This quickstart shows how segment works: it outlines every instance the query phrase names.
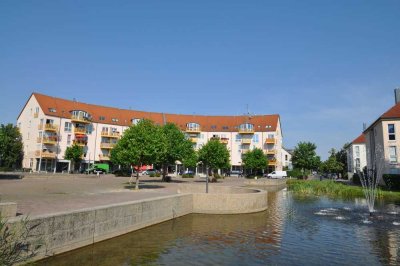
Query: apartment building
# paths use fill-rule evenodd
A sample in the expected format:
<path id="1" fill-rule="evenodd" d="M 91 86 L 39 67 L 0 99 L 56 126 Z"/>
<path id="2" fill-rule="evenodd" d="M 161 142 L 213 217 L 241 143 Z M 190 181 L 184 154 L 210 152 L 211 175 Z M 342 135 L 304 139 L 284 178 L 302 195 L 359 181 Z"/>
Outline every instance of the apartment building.
<path id="1" fill-rule="evenodd" d="M 400 89 L 395 89 L 395 105 L 393 106 L 372 123 L 364 132 L 366 142 L 367 164 L 369 169 L 376 169 L 378 175 L 387 174 L 400 174 L 399 152 L 400 144 Z"/>
<path id="2" fill-rule="evenodd" d="M 292 156 L 293 150 L 289 150 L 289 149 L 282 148 L 282 158 L 281 160 L 282 164 L 282 168 L 286 169 L 291 170 L 293 169 L 292 160 Z"/>
<path id="3" fill-rule="evenodd" d="M 347 169 L 349 177 L 351 178 L 353 174 L 357 172 L 362 170 L 367 164 L 366 143 L 364 134 L 362 134 L 352 141 L 346 150 L 347 156 L 347 163 L 348 169 Z"/>
<path id="4" fill-rule="evenodd" d="M 137 123 L 142 119 L 148 119 L 159 125 L 169 122 L 174 123 L 182 130 L 193 143 L 194 149 L 199 149 L 211 139 L 217 139 L 227 146 L 230 156 L 232 170 L 242 170 L 242 155 L 246 152 L 255 148 L 259 148 L 263 150 L 269 161 L 268 171 L 282 170 L 282 134 L 279 115 L 229 116 L 214 116 L 188 115 L 135 111 L 84 103 L 76 101 L 53 97 L 37 93 L 33 93 L 29 98 L 18 117 L 17 124 L 23 137 L 24 151 L 23 167 L 32 169 L 34 171 L 70 171 L 70 162 L 64 158 L 66 148 L 74 144 L 84 147 L 84 154 L 82 161 L 83 169 L 93 162 L 105 162 L 110 163 L 110 152 L 128 127 Z"/>

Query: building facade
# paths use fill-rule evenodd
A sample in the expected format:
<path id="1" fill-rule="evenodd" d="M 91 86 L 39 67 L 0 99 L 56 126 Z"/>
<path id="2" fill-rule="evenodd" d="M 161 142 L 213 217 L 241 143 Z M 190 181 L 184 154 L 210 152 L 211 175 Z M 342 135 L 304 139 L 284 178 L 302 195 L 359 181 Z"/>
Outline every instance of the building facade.
<path id="1" fill-rule="evenodd" d="M 367 158 L 366 149 L 365 136 L 366 135 L 362 134 L 352 141 L 346 150 L 347 156 L 347 163 L 348 169 L 347 169 L 349 177 L 351 178 L 353 174 L 357 172 L 362 171 L 365 166 L 367 166 Z"/>
<path id="2" fill-rule="evenodd" d="M 282 134 L 279 115 L 231 116 L 210 116 L 169 114 L 128 110 L 83 103 L 49 96 L 37 93 L 33 93 L 29 98 L 18 117 L 17 124 L 23 137 L 24 151 L 23 167 L 32 169 L 32 171 L 70 171 L 70 161 L 64 158 L 65 150 L 74 143 L 84 148 L 84 154 L 82 160 L 82 167 L 86 168 L 89 164 L 96 162 L 110 162 L 110 152 L 128 127 L 137 123 L 142 119 L 152 120 L 155 124 L 162 125 L 169 122 L 177 125 L 193 143 L 194 149 L 199 149 L 211 139 L 217 139 L 226 145 L 230 153 L 230 160 L 233 170 L 242 170 L 242 155 L 246 152 L 255 148 L 262 149 L 269 161 L 268 171 L 282 170 Z"/>
<path id="3" fill-rule="evenodd" d="M 367 164 L 369 169 L 375 169 L 379 175 L 386 174 L 400 174 L 400 163 L 399 159 L 400 139 L 400 99 L 396 96 L 396 104 L 384 113 L 367 128 L 364 132 L 366 142 Z"/>

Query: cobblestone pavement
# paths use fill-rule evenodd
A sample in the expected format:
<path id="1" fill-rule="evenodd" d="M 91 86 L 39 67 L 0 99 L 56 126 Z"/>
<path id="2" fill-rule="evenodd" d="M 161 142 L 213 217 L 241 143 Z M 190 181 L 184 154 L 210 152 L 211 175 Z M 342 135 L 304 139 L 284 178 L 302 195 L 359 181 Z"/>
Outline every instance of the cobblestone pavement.
<path id="1" fill-rule="evenodd" d="M 0 179 L 0 201 L 3 202 L 9 201 L 18 203 L 17 213 L 31 216 L 35 215 L 69 211 L 111 204 L 151 198 L 162 196 L 177 194 L 177 185 L 182 182 L 205 183 L 204 178 L 184 179 L 175 176 L 170 183 L 161 182 L 161 178 L 140 177 L 140 191 L 133 190 L 134 182 L 131 187 L 128 185 L 129 177 L 116 177 L 112 175 L 102 175 L 99 177 L 88 175 L 59 175 L 31 175 L 22 179 Z M 225 179 L 218 183 L 213 185 L 231 185 L 238 186 L 242 185 L 244 179 L 235 177 L 231 177 Z"/>

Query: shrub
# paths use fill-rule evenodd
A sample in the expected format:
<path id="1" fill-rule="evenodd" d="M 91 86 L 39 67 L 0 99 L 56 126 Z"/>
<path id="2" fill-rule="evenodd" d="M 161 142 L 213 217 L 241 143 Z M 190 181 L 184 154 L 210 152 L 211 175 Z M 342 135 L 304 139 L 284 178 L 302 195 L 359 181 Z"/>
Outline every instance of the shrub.
<path id="1" fill-rule="evenodd" d="M 155 177 L 157 175 L 155 173 L 151 173 L 149 176 L 150 177 Z"/>
<path id="2" fill-rule="evenodd" d="M 383 177 L 383 179 L 386 185 L 389 190 L 400 190 L 400 175 L 398 174 L 384 174 Z"/>
<path id="3" fill-rule="evenodd" d="M 182 178 L 192 178 L 195 176 L 192 174 L 184 174 L 183 173 Z"/>
<path id="4" fill-rule="evenodd" d="M 302 177 L 302 173 L 300 169 L 292 169 L 294 170 L 287 171 L 287 175 L 288 177 L 292 177 L 297 178 Z"/>
<path id="5" fill-rule="evenodd" d="M 161 173 L 157 172 L 156 172 L 155 176 L 158 177 L 162 176 L 161 175 Z"/>
<path id="6" fill-rule="evenodd" d="M 219 179 L 220 179 L 224 177 L 218 174 L 219 173 L 214 173 L 214 178 Z"/>

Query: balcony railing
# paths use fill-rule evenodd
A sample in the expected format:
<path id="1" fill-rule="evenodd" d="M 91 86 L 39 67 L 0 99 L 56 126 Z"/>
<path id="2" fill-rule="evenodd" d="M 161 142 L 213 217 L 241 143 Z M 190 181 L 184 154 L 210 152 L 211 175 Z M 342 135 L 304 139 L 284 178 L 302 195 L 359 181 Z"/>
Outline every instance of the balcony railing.
<path id="1" fill-rule="evenodd" d="M 80 146 L 86 146 L 87 145 L 87 141 L 83 140 L 73 140 L 73 144 Z"/>
<path id="2" fill-rule="evenodd" d="M 254 134 L 254 129 L 252 128 L 239 128 L 238 132 L 240 133 L 238 134 Z"/>
<path id="3" fill-rule="evenodd" d="M 104 142 L 100 143 L 100 148 L 103 149 L 111 149 L 115 147 L 116 143 L 107 143 Z"/>
<path id="4" fill-rule="evenodd" d="M 245 153 L 249 151 L 251 149 L 248 147 L 242 147 L 241 149 L 243 154 L 244 153 Z"/>
<path id="5" fill-rule="evenodd" d="M 37 112 L 33 114 L 33 116 L 34 118 L 38 118 L 39 114 L 39 112 L 38 114 Z"/>
<path id="6" fill-rule="evenodd" d="M 114 138 L 118 138 L 120 137 L 120 133 L 118 132 L 109 132 L 103 131 L 105 132 L 101 132 L 101 136 L 104 137 Z"/>
<path id="7" fill-rule="evenodd" d="M 251 144 L 251 139 L 242 139 L 241 142 L 243 144 Z"/>
<path id="8" fill-rule="evenodd" d="M 276 143 L 276 139 L 274 138 L 267 138 L 265 141 L 266 144 L 275 144 Z"/>
<path id="9" fill-rule="evenodd" d="M 58 126 L 53 124 L 39 124 L 38 127 L 39 130 L 42 130 L 56 132 L 58 130 Z"/>
<path id="10" fill-rule="evenodd" d="M 73 122 L 80 123 L 84 123 L 88 124 L 91 123 L 91 119 L 86 117 L 81 116 L 71 115 L 71 121 Z"/>
<path id="11" fill-rule="evenodd" d="M 220 142 L 224 144 L 228 144 L 229 138 L 222 138 L 221 137 Z"/>
<path id="12" fill-rule="evenodd" d="M 45 151 L 36 150 L 35 155 L 37 157 L 45 158 L 49 158 L 53 159 L 56 158 L 56 154 L 55 152 Z"/>
<path id="13" fill-rule="evenodd" d="M 56 136 L 53 136 L 49 137 L 42 137 L 44 138 L 38 137 L 37 139 L 37 143 L 41 143 L 46 144 L 55 145 L 57 143 L 58 139 Z"/>
<path id="14" fill-rule="evenodd" d="M 198 140 L 198 138 L 193 137 L 188 139 L 190 140 L 190 141 L 194 143 L 196 143 Z"/>
<path id="15" fill-rule="evenodd" d="M 109 161 L 110 159 L 110 155 L 106 154 L 100 154 L 99 157 L 100 160 L 103 161 Z"/>
<path id="16" fill-rule="evenodd" d="M 269 159 L 268 161 L 268 165 L 275 166 L 277 162 L 276 159 Z"/>
<path id="17" fill-rule="evenodd" d="M 196 127 L 192 128 L 194 127 L 188 128 L 187 126 L 186 131 L 188 133 L 199 133 L 201 132 L 201 128 L 200 127 Z"/>
<path id="18" fill-rule="evenodd" d="M 74 133 L 77 134 L 86 134 L 87 131 L 86 128 L 75 127 L 74 129 Z"/>
<path id="19" fill-rule="evenodd" d="M 276 150 L 272 149 L 268 150 L 266 150 L 263 152 L 267 155 L 275 155 L 276 154 Z"/>

